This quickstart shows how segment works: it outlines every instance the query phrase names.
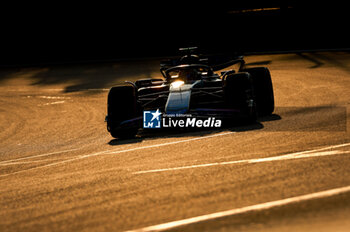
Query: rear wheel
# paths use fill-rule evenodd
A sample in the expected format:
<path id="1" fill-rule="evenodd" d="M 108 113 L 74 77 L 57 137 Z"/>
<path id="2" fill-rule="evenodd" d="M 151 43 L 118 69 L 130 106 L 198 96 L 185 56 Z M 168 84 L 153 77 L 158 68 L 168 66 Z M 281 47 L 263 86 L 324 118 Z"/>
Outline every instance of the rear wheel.
<path id="1" fill-rule="evenodd" d="M 267 67 L 259 67 L 257 68 L 250 68 L 242 70 L 242 71 L 247 72 L 251 75 L 253 82 L 254 89 L 255 93 L 256 105 L 259 117 L 260 116 L 264 116 L 272 114 L 274 110 L 274 98 L 273 87 L 270 73 Z"/>
<path id="2" fill-rule="evenodd" d="M 235 109 L 239 109 L 245 118 L 243 118 L 249 122 L 255 122 L 257 118 L 256 105 L 255 106 L 254 91 L 251 76 L 249 73 L 237 73 L 233 74 L 230 74 L 225 78 L 224 83 L 224 95 L 226 104 L 231 108 Z"/>
<path id="3" fill-rule="evenodd" d="M 136 93 L 136 89 L 132 86 L 119 86 L 115 87 L 112 87 L 109 92 L 108 97 L 107 110 L 108 114 L 107 123 L 107 129 L 113 137 L 122 139 L 134 137 L 136 135 L 138 128 L 124 128 L 120 125 L 123 121 L 131 119 L 137 117 Z"/>

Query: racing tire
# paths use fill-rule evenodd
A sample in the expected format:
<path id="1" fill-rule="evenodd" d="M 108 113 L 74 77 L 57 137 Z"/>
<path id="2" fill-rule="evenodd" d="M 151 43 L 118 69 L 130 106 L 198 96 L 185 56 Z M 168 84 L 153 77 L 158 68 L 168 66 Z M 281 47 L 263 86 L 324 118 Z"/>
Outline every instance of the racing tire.
<path id="1" fill-rule="evenodd" d="M 137 116 L 136 91 L 135 87 L 131 86 L 118 86 L 111 88 L 108 95 L 107 106 L 108 119 L 107 120 L 107 129 L 114 138 L 118 138 L 122 139 L 133 138 L 137 134 L 138 128 L 119 128 L 121 122 L 127 120 L 131 119 Z"/>
<path id="2" fill-rule="evenodd" d="M 135 129 L 130 129 L 126 130 L 111 130 L 110 133 L 112 137 L 120 139 L 130 139 L 134 138 L 137 133 L 137 130 Z"/>
<path id="3" fill-rule="evenodd" d="M 231 108 L 240 109 L 243 113 L 245 115 L 244 120 L 250 123 L 252 122 L 256 122 L 257 118 L 257 113 L 255 101 L 254 96 L 254 89 L 251 76 L 249 73 L 234 73 L 227 76 L 224 81 L 224 96 L 226 104 Z"/>
<path id="4" fill-rule="evenodd" d="M 273 113 L 275 105 L 274 100 L 274 95 L 272 82 L 270 73 L 268 68 L 264 67 L 260 67 L 256 68 L 250 68 L 242 70 L 243 72 L 247 72 L 251 75 L 253 82 L 254 90 L 255 94 L 256 104 L 257 111 L 259 116 L 265 116 L 270 115 Z"/>

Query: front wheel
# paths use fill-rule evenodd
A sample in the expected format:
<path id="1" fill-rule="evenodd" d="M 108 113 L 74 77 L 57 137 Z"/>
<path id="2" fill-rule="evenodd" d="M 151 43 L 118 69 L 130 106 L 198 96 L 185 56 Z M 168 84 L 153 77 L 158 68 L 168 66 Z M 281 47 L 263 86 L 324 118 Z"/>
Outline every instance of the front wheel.
<path id="1" fill-rule="evenodd" d="M 244 117 L 244 121 L 252 122 L 256 122 L 257 118 L 257 113 L 254 95 L 254 90 L 251 75 L 245 72 L 246 73 L 236 73 L 230 74 L 225 78 L 224 83 L 224 95 L 225 101 L 229 108 L 238 109 L 243 117 Z"/>
<path id="2" fill-rule="evenodd" d="M 248 68 L 241 71 L 246 72 L 250 74 L 252 78 L 254 89 L 257 108 L 258 114 L 260 116 L 264 116 L 272 114 L 274 110 L 274 95 L 272 82 L 270 73 L 267 67 L 259 67 L 257 68 Z"/>
<path id="3" fill-rule="evenodd" d="M 108 115 L 106 119 L 107 119 L 107 129 L 114 138 L 126 139 L 127 138 L 133 138 L 136 134 L 139 128 L 134 128 L 122 127 L 121 122 L 137 117 L 136 91 L 136 89 L 132 86 L 118 86 L 111 88 L 108 95 L 107 110 Z"/>
<path id="4" fill-rule="evenodd" d="M 122 139 L 130 139 L 134 138 L 137 133 L 138 130 L 133 128 L 134 129 L 125 129 L 127 130 L 120 129 L 116 130 L 114 129 L 110 130 L 110 133 L 112 137 Z"/>

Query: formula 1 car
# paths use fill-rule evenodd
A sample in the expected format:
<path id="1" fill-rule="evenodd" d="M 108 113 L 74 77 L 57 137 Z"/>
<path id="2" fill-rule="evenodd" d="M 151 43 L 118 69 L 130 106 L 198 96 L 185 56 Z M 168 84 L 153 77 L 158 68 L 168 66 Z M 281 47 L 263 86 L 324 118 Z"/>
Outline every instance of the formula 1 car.
<path id="1" fill-rule="evenodd" d="M 250 122 L 255 122 L 258 116 L 263 116 L 271 114 L 274 110 L 274 99 L 273 88 L 270 73 L 267 67 L 246 68 L 242 55 L 219 65 L 216 58 L 210 58 L 202 59 L 194 53 L 195 48 L 190 48 L 179 49 L 187 54 L 179 59 L 174 59 L 161 62 L 160 69 L 163 79 L 142 79 L 135 82 L 126 82 L 127 84 L 123 86 L 116 86 L 111 88 L 108 95 L 107 114 L 106 119 L 107 125 L 107 129 L 113 137 L 122 139 L 134 137 L 142 126 L 144 111 L 155 110 L 164 114 L 189 114 L 193 117 L 210 117 L 221 118 L 227 120 L 245 119 Z M 238 70 L 228 70 L 222 71 L 220 75 L 214 72 L 230 67 L 234 65 L 239 65 Z"/>

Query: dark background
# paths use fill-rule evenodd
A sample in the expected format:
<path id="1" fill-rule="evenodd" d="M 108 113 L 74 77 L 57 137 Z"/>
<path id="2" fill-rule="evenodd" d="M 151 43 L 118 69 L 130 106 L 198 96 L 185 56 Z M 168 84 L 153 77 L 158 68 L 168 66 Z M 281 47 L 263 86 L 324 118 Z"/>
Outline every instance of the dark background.
<path id="1" fill-rule="evenodd" d="M 196 46 L 200 47 L 202 53 L 243 53 L 285 51 L 317 49 L 336 49 L 349 48 L 348 22 L 346 6 L 335 1 L 324 3 L 309 1 L 267 1 L 213 1 L 193 2 L 167 1 L 150 4 L 149 2 L 127 2 L 110 4 L 104 3 L 56 3 L 32 5 L 14 5 L 2 7 L 2 29 L 0 41 L 0 64 L 4 66 L 49 63 L 100 61 L 178 55 L 178 47 Z"/>

